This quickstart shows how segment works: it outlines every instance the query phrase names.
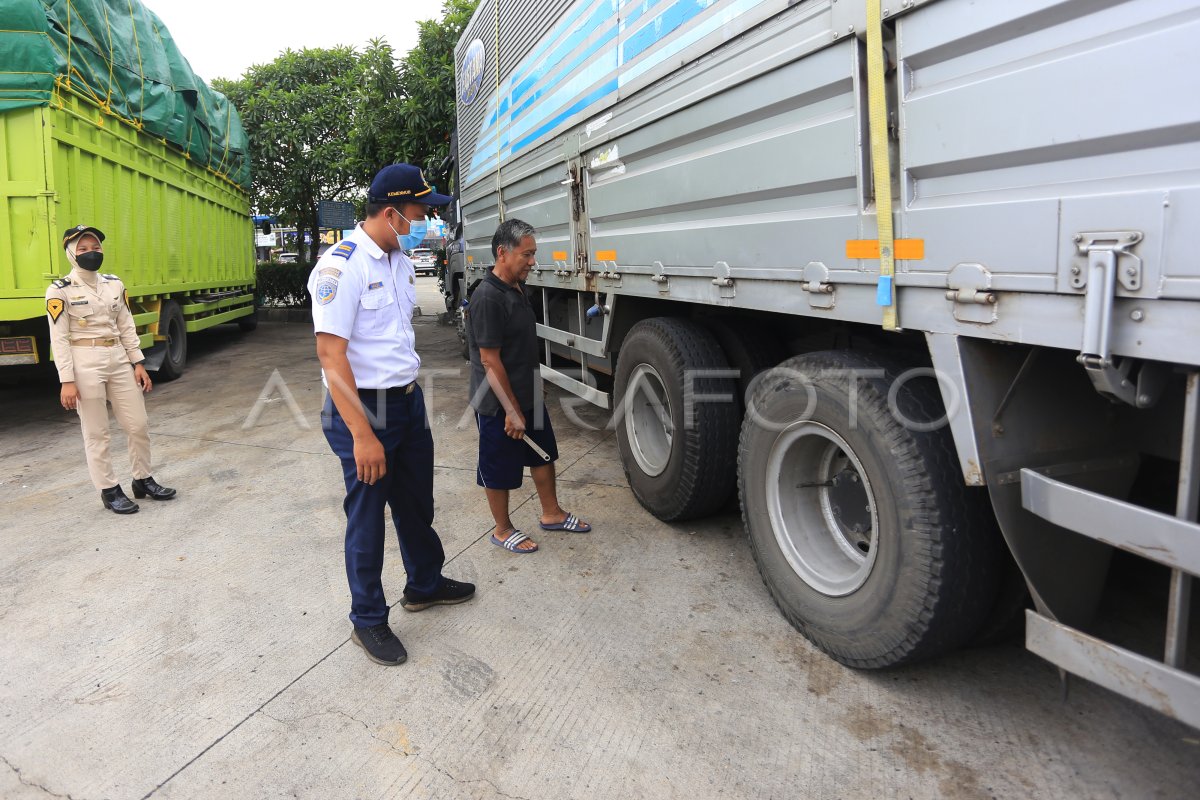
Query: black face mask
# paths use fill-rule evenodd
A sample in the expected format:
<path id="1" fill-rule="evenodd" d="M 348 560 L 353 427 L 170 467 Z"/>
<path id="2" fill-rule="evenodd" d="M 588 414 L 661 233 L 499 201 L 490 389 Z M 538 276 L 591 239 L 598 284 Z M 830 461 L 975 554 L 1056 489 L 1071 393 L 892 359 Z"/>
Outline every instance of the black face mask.
<path id="1" fill-rule="evenodd" d="M 82 269 L 89 271 L 96 271 L 101 267 L 103 260 L 103 252 L 99 251 L 92 251 L 76 255 L 76 261 Z"/>

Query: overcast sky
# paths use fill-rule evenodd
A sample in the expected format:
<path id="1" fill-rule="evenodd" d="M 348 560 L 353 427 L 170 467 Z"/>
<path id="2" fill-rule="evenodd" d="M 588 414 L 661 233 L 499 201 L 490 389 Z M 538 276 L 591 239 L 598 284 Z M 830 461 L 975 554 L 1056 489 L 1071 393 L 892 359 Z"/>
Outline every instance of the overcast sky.
<path id="1" fill-rule="evenodd" d="M 441 18 L 441 0 L 244 0 L 142 0 L 167 25 L 181 51 L 197 74 L 207 81 L 217 78 L 239 78 L 250 65 L 271 61 L 286 48 L 325 47 L 350 45 L 362 48 L 372 38 L 384 37 L 400 57 L 417 44 L 417 20 Z"/>

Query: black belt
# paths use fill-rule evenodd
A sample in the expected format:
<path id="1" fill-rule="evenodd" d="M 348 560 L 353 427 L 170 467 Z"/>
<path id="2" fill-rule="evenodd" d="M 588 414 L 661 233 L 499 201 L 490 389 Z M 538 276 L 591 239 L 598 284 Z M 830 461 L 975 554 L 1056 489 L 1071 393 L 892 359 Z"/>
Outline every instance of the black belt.
<path id="1" fill-rule="evenodd" d="M 376 389 L 360 388 L 358 390 L 360 397 L 376 397 L 381 393 L 385 393 L 387 397 L 392 397 L 411 394 L 417 386 L 415 381 L 402 386 Z"/>

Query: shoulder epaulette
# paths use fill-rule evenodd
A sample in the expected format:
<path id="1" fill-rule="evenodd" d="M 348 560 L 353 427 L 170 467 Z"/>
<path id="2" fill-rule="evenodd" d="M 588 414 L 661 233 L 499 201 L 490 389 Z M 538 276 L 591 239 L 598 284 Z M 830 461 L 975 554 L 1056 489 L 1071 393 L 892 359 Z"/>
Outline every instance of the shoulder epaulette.
<path id="1" fill-rule="evenodd" d="M 332 252 L 332 255 L 348 259 L 357 247 L 356 243 L 349 241 L 343 241 L 334 248 Z"/>
<path id="2" fill-rule="evenodd" d="M 53 281 L 52 285 L 57 288 L 63 288 L 72 284 L 70 278 L 65 278 L 60 278 Z"/>
<path id="3" fill-rule="evenodd" d="M 109 280 L 120 280 L 120 278 L 114 274 L 109 274 L 101 274 L 101 277 L 105 278 Z"/>

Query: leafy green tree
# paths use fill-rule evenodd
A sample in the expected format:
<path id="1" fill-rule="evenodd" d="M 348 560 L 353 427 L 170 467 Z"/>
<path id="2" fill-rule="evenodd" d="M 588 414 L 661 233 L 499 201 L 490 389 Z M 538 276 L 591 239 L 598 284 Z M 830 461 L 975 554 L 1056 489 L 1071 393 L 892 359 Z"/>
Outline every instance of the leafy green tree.
<path id="1" fill-rule="evenodd" d="M 432 175 L 449 152 L 450 135 L 456 126 L 456 89 L 454 49 L 480 0 L 446 0 L 441 21 L 420 21 L 418 45 L 403 59 L 400 70 L 400 83 L 404 101 L 401 112 L 407 123 L 408 138 L 405 144 L 412 163 L 422 164 Z"/>
<path id="2" fill-rule="evenodd" d="M 423 166 L 430 180 L 439 180 L 438 168 L 449 152 L 450 136 L 456 125 L 456 90 L 454 49 L 480 0 L 445 0 L 440 20 L 419 21 L 418 44 L 396 64 L 391 47 L 381 40 L 374 40 L 364 54 L 361 63 L 362 100 L 355 126 L 355 152 L 360 180 L 366 185 L 381 165 L 402 161 Z"/>
<path id="3" fill-rule="evenodd" d="M 254 205 L 260 211 L 281 214 L 282 221 L 296 225 L 298 235 L 312 234 L 310 248 L 300 248 L 302 262 L 315 262 L 319 249 L 317 201 L 324 199 L 363 202 L 365 190 L 378 168 L 401 160 L 423 166 L 434 181 L 437 167 L 448 154 L 450 135 L 455 126 L 454 48 L 479 0 L 445 0 L 442 19 L 419 22 L 418 45 L 398 63 L 392 48 L 384 39 L 373 40 L 361 53 L 350 47 L 322 49 L 287 50 L 270 63 L 252 66 L 239 80 L 213 80 L 213 87 L 227 96 L 239 110 L 251 145 Z"/>
<path id="4" fill-rule="evenodd" d="M 311 246 L 299 248 L 302 261 L 315 261 L 319 246 L 317 200 L 341 198 L 358 186 L 352 171 L 350 142 L 357 99 L 355 81 L 359 74 L 359 57 L 351 47 L 339 47 L 328 49 L 287 50 L 270 64 L 254 65 L 238 81 L 216 80 L 212 85 L 231 99 L 240 112 L 250 141 L 253 167 L 253 194 L 257 208 L 281 213 L 285 221 L 295 224 L 301 243 L 306 232 L 312 235 Z"/>

